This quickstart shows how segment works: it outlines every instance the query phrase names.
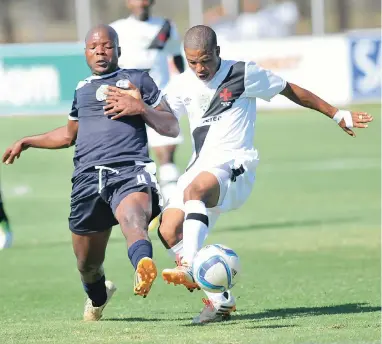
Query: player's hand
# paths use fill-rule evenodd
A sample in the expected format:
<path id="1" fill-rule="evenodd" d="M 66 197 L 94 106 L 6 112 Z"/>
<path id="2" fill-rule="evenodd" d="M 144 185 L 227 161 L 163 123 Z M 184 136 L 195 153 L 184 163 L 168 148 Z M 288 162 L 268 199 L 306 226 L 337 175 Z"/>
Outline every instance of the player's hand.
<path id="1" fill-rule="evenodd" d="M 366 124 L 370 122 L 374 119 L 373 118 L 372 116 L 365 112 L 351 112 L 353 124 L 353 128 L 368 128 L 368 124 Z M 353 137 L 357 136 L 356 135 L 353 130 L 349 129 L 351 128 L 346 127 L 345 121 L 343 118 L 338 124 L 347 134 Z"/>
<path id="2" fill-rule="evenodd" d="M 109 85 L 108 91 L 104 93 L 107 95 L 106 103 L 108 104 L 104 107 L 105 115 L 110 115 L 117 114 L 113 116 L 112 115 L 111 119 L 117 119 L 124 116 L 132 116 L 142 114 L 145 106 L 142 100 L 140 92 L 134 84 L 130 84 L 130 89 L 126 90 L 117 88 Z"/>
<path id="3" fill-rule="evenodd" d="M 109 86 L 107 91 L 105 93 L 106 95 L 111 97 L 116 96 L 118 97 L 120 95 L 127 94 L 139 100 L 143 98 L 142 97 L 141 94 L 139 90 L 134 84 L 130 83 L 129 82 L 129 87 L 128 89 L 124 89 L 113 86 Z"/>
<path id="4" fill-rule="evenodd" d="M 2 162 L 8 165 L 9 164 L 13 164 L 15 158 L 19 158 L 22 152 L 28 148 L 28 146 L 26 146 L 22 140 L 20 140 L 16 142 L 11 146 L 7 148 L 2 158 Z"/>

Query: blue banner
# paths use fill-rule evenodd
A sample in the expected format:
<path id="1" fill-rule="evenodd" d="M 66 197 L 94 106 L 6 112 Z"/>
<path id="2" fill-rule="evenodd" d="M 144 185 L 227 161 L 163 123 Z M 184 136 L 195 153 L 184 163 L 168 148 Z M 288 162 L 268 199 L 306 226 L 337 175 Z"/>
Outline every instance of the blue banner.
<path id="1" fill-rule="evenodd" d="M 357 101 L 361 100 L 368 101 L 376 100 L 380 101 L 381 95 L 381 39 L 380 34 L 376 35 L 364 33 L 354 36 L 350 36 L 350 55 L 352 83 L 352 100 Z"/>

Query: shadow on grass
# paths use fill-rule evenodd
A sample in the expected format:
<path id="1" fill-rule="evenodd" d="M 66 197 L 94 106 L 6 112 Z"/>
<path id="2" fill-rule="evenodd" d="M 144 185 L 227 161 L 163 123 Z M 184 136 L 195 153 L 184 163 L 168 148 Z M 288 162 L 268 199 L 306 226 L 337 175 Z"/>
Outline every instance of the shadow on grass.
<path id="1" fill-rule="evenodd" d="M 346 218 L 311 219 L 295 221 L 291 221 L 262 223 L 250 224 L 241 226 L 237 226 L 218 228 L 218 231 L 245 231 L 252 230 L 275 229 L 293 228 L 300 227 L 313 227 L 332 224 L 336 224 L 353 223 L 358 222 L 363 218 L 357 217 L 350 217 Z"/>
<path id="2" fill-rule="evenodd" d="M 262 312 L 257 313 L 233 315 L 231 320 L 262 320 L 266 319 L 273 320 L 291 318 L 301 317 L 318 316 L 324 315 L 343 314 L 352 314 L 361 313 L 380 312 L 382 307 L 376 306 L 371 306 L 366 303 L 347 303 L 349 304 L 334 305 L 330 306 L 316 307 L 298 307 L 294 308 L 274 309 L 268 309 Z"/>
<path id="3" fill-rule="evenodd" d="M 287 328 L 296 327 L 298 326 L 293 324 L 291 325 L 256 325 L 252 327 L 248 327 L 248 328 L 253 329 L 270 329 Z"/>
<path id="4" fill-rule="evenodd" d="M 124 317 L 122 318 L 106 318 L 101 320 L 103 321 L 122 322 L 156 322 L 161 321 L 178 320 L 176 319 L 170 319 L 162 318 L 164 319 L 156 318 L 151 318 L 133 317 Z"/>

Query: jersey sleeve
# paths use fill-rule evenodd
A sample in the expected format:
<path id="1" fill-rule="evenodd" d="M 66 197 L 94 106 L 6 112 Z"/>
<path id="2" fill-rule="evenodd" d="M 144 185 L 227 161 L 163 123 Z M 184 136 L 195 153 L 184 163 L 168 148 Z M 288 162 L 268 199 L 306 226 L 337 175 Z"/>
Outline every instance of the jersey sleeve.
<path id="1" fill-rule="evenodd" d="M 154 108 L 158 106 L 162 99 L 162 94 L 160 90 L 158 88 L 156 84 L 147 72 L 143 72 L 141 77 L 140 88 L 141 93 L 143 101 L 148 105 Z"/>
<path id="2" fill-rule="evenodd" d="M 182 54 L 181 49 L 181 42 L 176 26 L 172 23 L 171 22 L 171 27 L 170 36 L 164 48 L 164 50 L 168 55 L 173 56 L 177 56 Z"/>
<path id="3" fill-rule="evenodd" d="M 179 120 L 181 116 L 186 115 L 187 115 L 187 110 L 182 100 L 182 98 L 178 91 L 179 88 L 176 82 L 173 82 L 176 80 L 174 80 L 169 82 L 169 83 L 164 90 L 164 99 L 166 100 L 170 107 L 172 111 L 177 118 Z"/>
<path id="4" fill-rule="evenodd" d="M 77 91 L 75 91 L 74 96 L 74 97 L 71 110 L 69 113 L 68 118 L 70 120 L 78 121 L 78 114 L 77 97 Z"/>
<path id="5" fill-rule="evenodd" d="M 282 78 L 269 70 L 264 69 L 252 62 L 248 62 L 250 63 L 246 63 L 245 70 L 245 79 L 244 83 L 245 87 L 245 96 L 253 98 L 260 98 L 264 100 L 269 101 L 275 96 L 280 93 L 284 89 L 286 85 L 286 81 Z"/>

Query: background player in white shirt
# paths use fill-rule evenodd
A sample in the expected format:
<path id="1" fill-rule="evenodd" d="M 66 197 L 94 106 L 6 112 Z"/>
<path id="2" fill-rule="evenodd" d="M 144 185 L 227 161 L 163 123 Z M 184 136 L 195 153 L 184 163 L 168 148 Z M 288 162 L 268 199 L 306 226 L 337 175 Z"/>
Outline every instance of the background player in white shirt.
<path id="1" fill-rule="evenodd" d="M 151 16 L 151 9 L 154 4 L 154 0 L 127 0 L 126 4 L 131 14 L 129 17 L 118 20 L 110 24 L 117 32 L 120 40 L 120 45 L 122 49 L 122 54 L 119 60 L 119 64 L 121 68 L 133 69 L 142 69 L 148 71 L 160 90 L 164 89 L 170 78 L 168 58 L 171 57 L 177 69 L 180 73 L 184 71 L 184 62 L 181 52 L 181 43 L 175 25 L 168 20 L 161 18 Z M 159 135 L 152 128 L 147 127 L 148 140 L 156 155 L 160 166 L 159 170 L 159 174 L 161 189 L 163 196 L 166 202 L 176 186 L 176 182 L 179 176 L 179 173 L 174 162 L 174 155 L 177 145 L 182 143 L 183 139 L 181 135 L 176 138 L 172 138 Z"/>
<path id="2" fill-rule="evenodd" d="M 0 191 L 0 250 L 7 248 L 10 248 L 12 245 L 13 235 L 10 228 L 10 224 L 7 216 L 5 212 L 4 206 L 1 193 L 1 188 Z"/>
<path id="3" fill-rule="evenodd" d="M 186 114 L 189 119 L 193 142 L 193 155 L 187 170 L 178 180 L 177 188 L 163 214 L 158 234 L 171 255 L 180 257 L 177 268 L 163 270 L 162 276 L 167 282 L 184 285 L 191 290 L 197 287 L 192 275 L 191 265 L 194 258 L 220 214 L 240 207 L 249 196 L 253 186 L 258 158 L 257 150 L 253 148 L 256 113 L 256 97 L 269 101 L 279 93 L 300 105 L 319 111 L 335 121 L 348 135 L 355 136 L 351 128 L 366 128 L 372 117 L 365 112 L 351 112 L 337 109 L 307 90 L 289 82 L 251 62 L 221 60 L 215 32 L 210 28 L 202 25 L 191 28 L 185 35 L 184 43 L 186 56 L 190 69 L 175 78 L 168 86 L 165 92 L 165 98 L 177 117 Z M 218 320 L 230 314 L 236 307 L 231 291 L 220 294 L 206 292 L 209 302 L 200 315 L 194 318 L 194 324 Z M 130 96 L 126 94 L 127 104 Z M 119 101 L 118 106 L 123 106 Z"/>

